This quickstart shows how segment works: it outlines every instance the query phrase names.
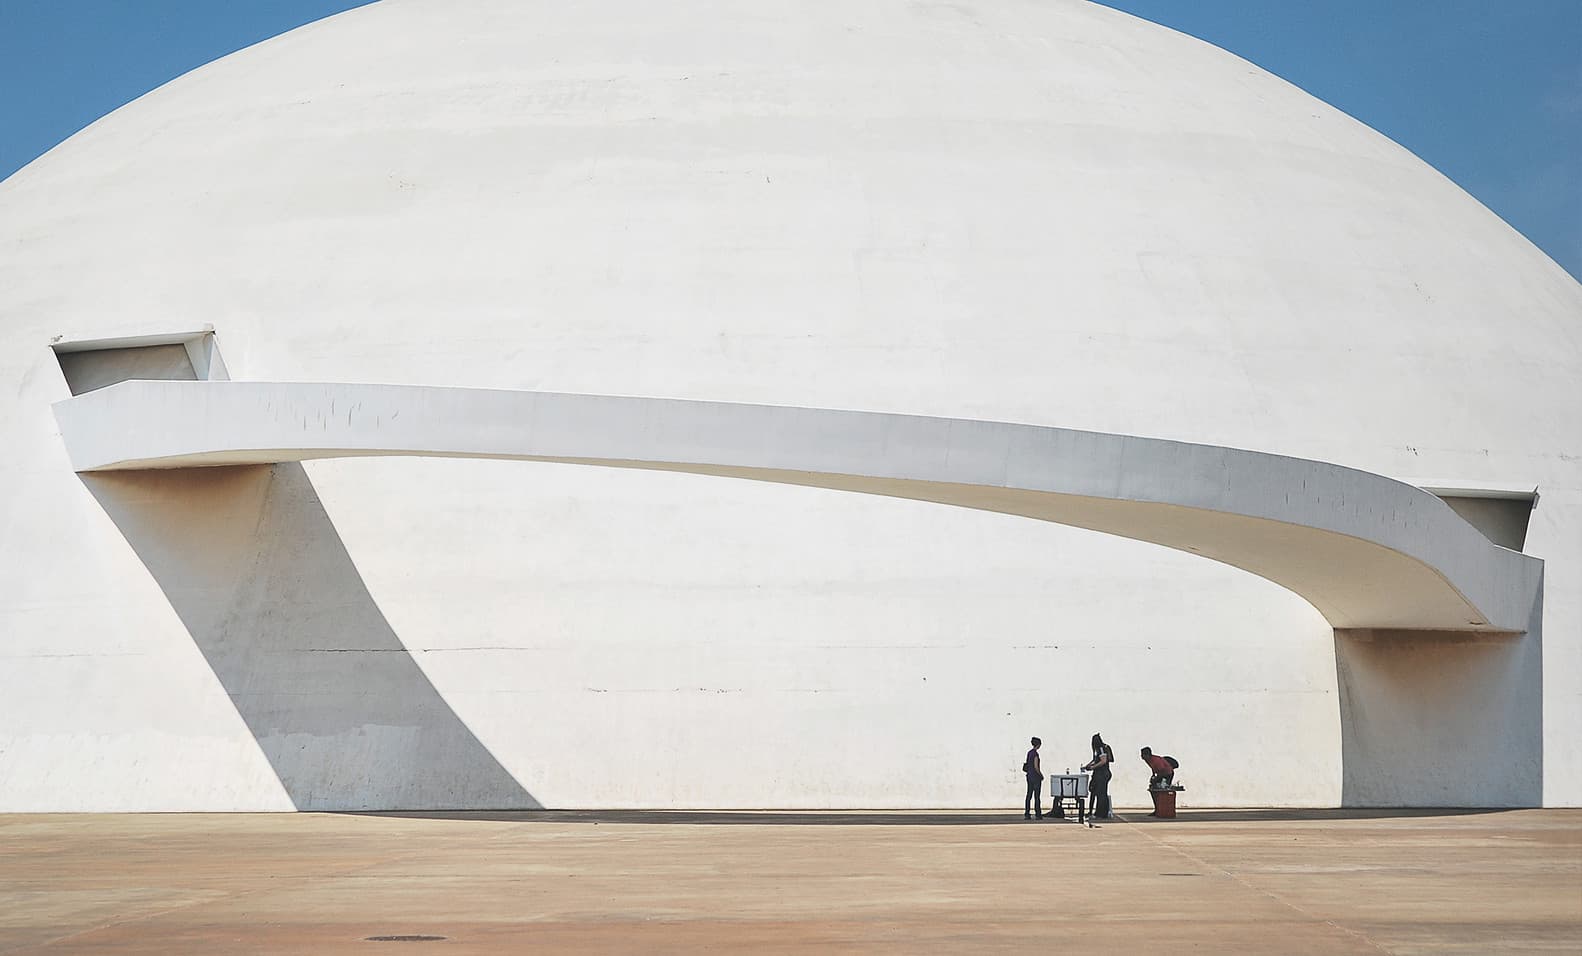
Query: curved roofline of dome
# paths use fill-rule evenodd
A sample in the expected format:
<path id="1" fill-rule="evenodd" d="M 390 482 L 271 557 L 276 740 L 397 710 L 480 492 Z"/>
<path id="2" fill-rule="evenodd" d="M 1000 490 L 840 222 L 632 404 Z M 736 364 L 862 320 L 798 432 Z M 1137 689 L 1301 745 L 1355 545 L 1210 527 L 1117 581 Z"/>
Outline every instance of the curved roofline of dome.
<path id="1" fill-rule="evenodd" d="M 1312 603 L 1335 628 L 1520 633 L 1527 629 L 1544 562 L 1493 544 L 1429 492 L 1376 474 L 1326 463 L 1226 447 L 1032 425 L 869 412 L 651 398 L 403 385 L 197 381 L 125 381 L 54 405 L 73 466 L 79 472 L 256 464 L 356 456 L 478 457 L 583 464 L 741 478 L 927 501 L 1028 517 L 1159 544 L 1233 565 L 1282 585 Z"/>

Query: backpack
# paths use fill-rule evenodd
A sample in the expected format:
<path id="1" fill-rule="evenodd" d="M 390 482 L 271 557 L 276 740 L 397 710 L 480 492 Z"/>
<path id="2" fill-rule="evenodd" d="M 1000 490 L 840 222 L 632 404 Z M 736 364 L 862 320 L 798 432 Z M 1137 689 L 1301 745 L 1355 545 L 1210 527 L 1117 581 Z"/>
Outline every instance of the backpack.
<path id="1" fill-rule="evenodd" d="M 1170 764 L 1173 769 L 1178 769 L 1180 765 L 1178 761 L 1173 756 L 1164 756 L 1163 759 Z"/>

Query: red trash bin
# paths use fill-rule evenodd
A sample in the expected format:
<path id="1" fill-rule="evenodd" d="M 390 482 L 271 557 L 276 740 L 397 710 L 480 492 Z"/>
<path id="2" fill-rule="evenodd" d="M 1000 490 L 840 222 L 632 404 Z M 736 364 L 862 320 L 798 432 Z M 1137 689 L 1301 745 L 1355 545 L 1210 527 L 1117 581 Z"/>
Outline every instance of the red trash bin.
<path id="1" fill-rule="evenodd" d="M 1150 793 L 1154 806 L 1154 817 L 1173 820 L 1176 816 L 1176 791 L 1172 789 L 1150 789 Z"/>

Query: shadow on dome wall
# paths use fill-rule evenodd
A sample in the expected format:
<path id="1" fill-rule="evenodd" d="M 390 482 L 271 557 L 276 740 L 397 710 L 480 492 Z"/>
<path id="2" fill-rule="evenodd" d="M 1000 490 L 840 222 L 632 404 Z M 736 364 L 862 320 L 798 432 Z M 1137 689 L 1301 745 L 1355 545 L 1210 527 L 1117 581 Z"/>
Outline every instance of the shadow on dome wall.
<path id="1" fill-rule="evenodd" d="M 541 804 L 507 771 L 452 710 L 410 655 L 374 601 L 301 464 L 279 464 L 80 476 L 157 581 L 247 725 L 298 810 L 536 808 Z"/>

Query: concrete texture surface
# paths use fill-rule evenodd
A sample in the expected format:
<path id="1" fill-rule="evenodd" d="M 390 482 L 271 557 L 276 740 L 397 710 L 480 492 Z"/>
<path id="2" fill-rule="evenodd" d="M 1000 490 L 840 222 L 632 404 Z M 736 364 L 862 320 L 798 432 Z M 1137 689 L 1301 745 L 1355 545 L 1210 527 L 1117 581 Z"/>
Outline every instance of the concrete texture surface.
<path id="1" fill-rule="evenodd" d="M 1341 712 L 1442 649 L 1451 665 L 1438 687 L 1469 699 L 1541 671 L 1542 691 L 1519 698 L 1539 719 L 1479 711 L 1493 734 L 1543 733 L 1542 797 L 1550 804 L 1582 800 L 1582 286 L 1459 187 L 1380 134 L 1243 59 L 1156 25 L 1079 0 L 768 0 L 396 1 L 326 19 L 198 69 L 114 112 L 0 184 L 0 752 L 0 811 L 260 810 L 424 806 L 443 796 L 485 807 L 979 807 L 1016 788 L 1022 741 L 1037 733 L 1061 767 L 1086 761 L 1090 735 L 1177 755 L 1201 804 L 1332 806 L 1357 797 Z M 72 393 L 51 344 L 189 335 L 207 324 L 236 381 L 381 383 L 650 396 L 1010 421 L 1271 452 L 1409 478 L 1540 490 L 1524 549 L 1546 563 L 1542 645 L 1405 646 L 1343 638 L 1344 687 L 1333 628 L 1302 598 L 1246 572 L 1141 542 L 986 512 L 706 476 L 480 460 L 332 459 L 266 473 L 78 479 L 49 407 Z M 226 534 L 225 549 L 183 566 L 161 536 L 186 527 Z M 1375 724 L 1386 731 L 1423 718 L 1391 704 Z M 1458 769 L 1492 778 L 1500 767 L 1456 750 Z M 186 495 L 224 502 L 236 509 L 197 518 Z M 1117 788 L 1142 786 L 1135 758 L 1117 770 Z"/>
<path id="2" fill-rule="evenodd" d="M 1071 822 L 1023 823 L 1014 812 L 822 813 L 545 812 L 400 815 L 17 815 L 0 817 L 0 949 L 8 953 L 356 953 L 811 951 L 963 952 L 1083 947 L 1094 952 L 1379 953 L 1575 952 L 1582 943 L 1582 812 L 1563 810 L 1483 812 L 1187 811 L 1176 822 L 1130 817 L 1089 830 Z M 442 935 L 439 941 L 375 943 L 367 936 Z"/>

